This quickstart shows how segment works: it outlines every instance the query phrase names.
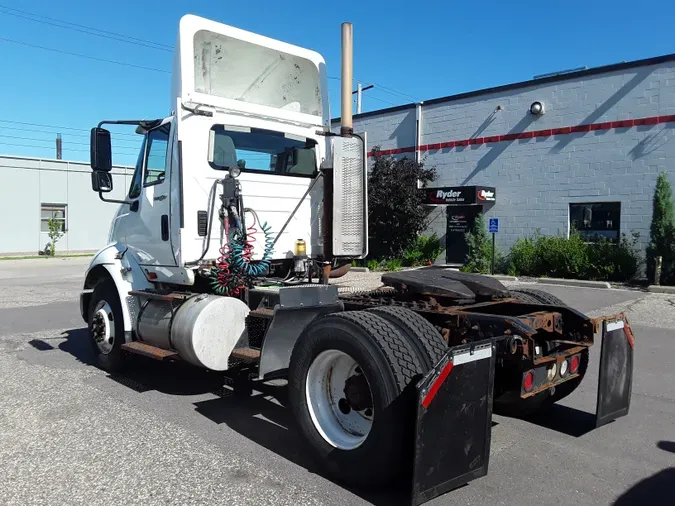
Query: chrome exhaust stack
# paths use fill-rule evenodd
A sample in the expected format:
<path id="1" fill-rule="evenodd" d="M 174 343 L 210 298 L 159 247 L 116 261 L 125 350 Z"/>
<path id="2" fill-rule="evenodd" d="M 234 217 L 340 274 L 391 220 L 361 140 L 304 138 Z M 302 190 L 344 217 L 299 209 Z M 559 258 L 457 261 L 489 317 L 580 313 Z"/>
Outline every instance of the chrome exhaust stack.
<path id="1" fill-rule="evenodd" d="M 353 24 L 345 21 L 342 25 L 341 75 L 341 135 L 345 136 L 352 134 L 353 130 L 352 111 L 352 96 L 353 74 Z"/>

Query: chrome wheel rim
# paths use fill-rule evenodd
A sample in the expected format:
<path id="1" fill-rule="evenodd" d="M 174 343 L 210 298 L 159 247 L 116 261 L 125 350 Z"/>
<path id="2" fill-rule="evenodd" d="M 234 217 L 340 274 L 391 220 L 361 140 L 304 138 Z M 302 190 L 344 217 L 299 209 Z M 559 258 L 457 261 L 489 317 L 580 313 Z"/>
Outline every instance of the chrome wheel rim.
<path id="1" fill-rule="evenodd" d="M 113 312 L 111 306 L 105 301 L 100 301 L 95 308 L 92 318 L 91 330 L 92 336 L 100 352 L 104 354 L 109 354 L 113 347 L 115 339 L 115 325 Z"/>

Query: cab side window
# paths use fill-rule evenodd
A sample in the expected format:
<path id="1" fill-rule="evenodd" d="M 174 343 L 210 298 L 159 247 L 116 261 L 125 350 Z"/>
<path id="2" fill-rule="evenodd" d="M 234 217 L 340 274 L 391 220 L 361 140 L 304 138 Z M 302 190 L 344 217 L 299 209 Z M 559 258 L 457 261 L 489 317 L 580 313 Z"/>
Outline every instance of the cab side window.
<path id="1" fill-rule="evenodd" d="M 143 174 L 143 164 L 145 157 L 145 148 L 146 150 L 147 136 L 143 141 L 138 157 L 128 193 L 128 198 L 133 199 L 138 198 L 141 194 Z"/>
<path id="2" fill-rule="evenodd" d="M 167 124 L 149 133 L 147 139 L 148 146 L 147 150 L 146 167 L 143 183 L 143 187 L 161 183 L 164 181 L 165 177 L 169 139 L 170 125 Z"/>

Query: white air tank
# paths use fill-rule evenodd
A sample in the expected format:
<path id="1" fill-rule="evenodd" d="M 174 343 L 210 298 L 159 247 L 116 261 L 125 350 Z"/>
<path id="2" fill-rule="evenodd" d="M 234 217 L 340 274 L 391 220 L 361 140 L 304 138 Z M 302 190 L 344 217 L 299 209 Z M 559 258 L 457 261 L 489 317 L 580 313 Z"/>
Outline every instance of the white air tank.
<path id="1" fill-rule="evenodd" d="M 229 356 L 245 330 L 245 321 L 250 309 L 244 302 L 236 298 L 205 294 L 200 294 L 190 298 L 174 310 L 176 303 L 162 300 L 148 300 L 139 315 L 137 333 L 140 340 L 157 347 L 176 350 L 181 358 L 192 365 L 218 371 L 227 370 Z"/>

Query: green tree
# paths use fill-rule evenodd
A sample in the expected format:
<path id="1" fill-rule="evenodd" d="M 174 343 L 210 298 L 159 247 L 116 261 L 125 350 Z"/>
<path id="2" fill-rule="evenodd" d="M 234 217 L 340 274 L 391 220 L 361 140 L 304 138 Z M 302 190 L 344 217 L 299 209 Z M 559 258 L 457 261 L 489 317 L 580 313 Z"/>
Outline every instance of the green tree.
<path id="1" fill-rule="evenodd" d="M 48 220 L 48 235 L 51 241 L 50 252 L 50 256 L 55 256 L 56 243 L 62 238 L 66 231 L 63 227 L 63 221 L 58 220 L 53 216 Z"/>
<path id="2" fill-rule="evenodd" d="M 372 152 L 374 163 L 368 178 L 369 236 L 369 257 L 377 259 L 390 259 L 403 257 L 405 251 L 414 246 L 418 236 L 427 228 L 429 214 L 433 208 L 423 205 L 423 194 L 418 187 L 418 180 L 423 187 L 437 178 L 436 168 L 426 168 L 423 164 L 408 158 L 398 158 L 382 155 L 376 147 Z"/>
<path id="3" fill-rule="evenodd" d="M 466 235 L 466 239 L 468 248 L 468 252 L 465 263 L 462 267 L 460 271 L 487 274 L 491 273 L 492 249 L 492 242 L 487 231 L 486 223 L 483 214 L 479 213 L 475 219 L 473 227 Z M 502 263 L 502 259 L 498 252 L 495 252 L 495 271 Z"/>
<path id="4" fill-rule="evenodd" d="M 675 282 L 675 205 L 673 201 L 672 189 L 666 172 L 661 172 L 658 177 L 653 199 L 653 211 L 650 229 L 650 241 L 647 251 L 647 274 L 650 281 L 654 279 L 656 259 L 660 255 L 663 259 L 662 282 L 668 283 Z"/>

